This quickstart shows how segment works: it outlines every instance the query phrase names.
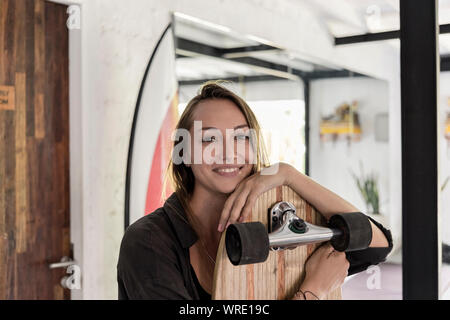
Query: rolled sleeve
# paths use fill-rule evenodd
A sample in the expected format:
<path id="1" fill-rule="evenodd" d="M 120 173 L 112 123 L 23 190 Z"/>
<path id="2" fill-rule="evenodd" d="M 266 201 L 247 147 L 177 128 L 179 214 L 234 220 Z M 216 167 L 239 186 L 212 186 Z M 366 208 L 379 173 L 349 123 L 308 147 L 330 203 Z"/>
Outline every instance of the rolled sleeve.
<path id="1" fill-rule="evenodd" d="M 391 251 L 393 247 L 392 233 L 381 224 L 372 218 L 368 217 L 373 223 L 375 225 L 382 231 L 386 238 L 388 242 L 388 247 L 373 247 L 362 250 L 354 251 L 350 252 L 346 252 L 346 257 L 350 264 L 348 275 L 356 274 L 367 269 L 369 266 L 378 264 L 385 261 L 387 256 Z"/>

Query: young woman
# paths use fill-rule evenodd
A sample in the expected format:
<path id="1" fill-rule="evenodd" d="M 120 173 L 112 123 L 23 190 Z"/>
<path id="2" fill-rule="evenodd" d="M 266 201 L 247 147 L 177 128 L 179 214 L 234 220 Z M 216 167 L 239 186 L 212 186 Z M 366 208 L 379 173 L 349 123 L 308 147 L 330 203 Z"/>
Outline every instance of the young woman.
<path id="1" fill-rule="evenodd" d="M 245 221 L 258 196 L 270 189 L 282 185 L 289 186 L 314 207 L 327 219 L 334 214 L 359 211 L 354 206 L 284 162 L 269 166 L 262 142 L 259 125 L 253 113 L 244 100 L 219 84 L 207 83 L 200 90 L 199 94 L 189 102 L 178 123 L 177 130 L 190 133 L 174 143 L 173 158 L 168 170 L 175 190 L 160 208 L 136 221 L 127 230 L 123 238 L 117 267 L 119 291 L 119 299 L 210 299 L 216 255 L 220 236 L 229 224 Z M 337 252 L 328 244 L 322 245 L 311 255 L 306 264 L 306 276 L 293 299 L 321 299 L 342 283 L 347 275 L 365 270 L 368 266 L 384 261 L 393 246 L 390 232 L 371 218 L 372 240 L 369 249 L 348 253 Z M 182 142 L 189 147 L 182 149 L 175 147 Z M 273 174 L 262 174 L 271 170 Z"/>

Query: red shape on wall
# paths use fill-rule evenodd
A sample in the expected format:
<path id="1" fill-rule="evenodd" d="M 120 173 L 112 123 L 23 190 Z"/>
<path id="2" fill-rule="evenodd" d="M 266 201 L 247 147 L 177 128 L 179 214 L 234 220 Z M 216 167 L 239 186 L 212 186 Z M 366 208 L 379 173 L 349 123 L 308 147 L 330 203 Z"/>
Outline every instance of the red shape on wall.
<path id="1" fill-rule="evenodd" d="M 162 206 L 165 200 L 161 198 L 163 189 L 163 184 L 166 171 L 171 155 L 173 143 L 171 139 L 172 132 L 174 131 L 178 120 L 178 94 L 176 93 L 172 100 L 160 130 L 152 161 L 146 199 L 145 214 L 149 214 L 158 208 Z M 167 198 L 174 191 L 169 182 L 166 186 L 166 190 L 165 194 Z"/>

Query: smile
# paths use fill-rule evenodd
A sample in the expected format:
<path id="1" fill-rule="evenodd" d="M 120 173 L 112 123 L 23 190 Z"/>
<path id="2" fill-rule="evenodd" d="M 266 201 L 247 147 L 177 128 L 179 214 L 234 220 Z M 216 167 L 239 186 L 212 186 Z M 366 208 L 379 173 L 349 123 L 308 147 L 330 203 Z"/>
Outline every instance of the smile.
<path id="1" fill-rule="evenodd" d="M 229 177 L 233 177 L 239 174 L 239 173 L 243 167 L 220 167 L 212 170 L 216 173 L 222 176 Z"/>

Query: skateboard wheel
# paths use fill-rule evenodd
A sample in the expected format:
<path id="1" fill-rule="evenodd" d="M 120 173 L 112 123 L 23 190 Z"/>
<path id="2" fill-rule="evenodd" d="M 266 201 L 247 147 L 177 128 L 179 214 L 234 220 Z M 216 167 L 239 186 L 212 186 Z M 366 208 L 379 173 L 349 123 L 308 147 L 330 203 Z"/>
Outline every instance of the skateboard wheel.
<path id="1" fill-rule="evenodd" d="M 225 242 L 227 254 L 230 260 L 233 265 L 242 265 L 263 262 L 267 259 L 269 252 L 269 239 L 266 227 L 261 222 L 250 222 L 248 223 L 244 223 L 232 224 L 227 228 Z"/>
<path id="2" fill-rule="evenodd" d="M 340 251 L 353 251 L 367 249 L 372 239 L 372 231 L 369 219 L 362 212 L 354 212 L 352 213 L 336 214 L 331 217 L 329 221 L 329 227 L 340 230 L 341 234 L 332 238 L 330 241 L 335 250 Z"/>

